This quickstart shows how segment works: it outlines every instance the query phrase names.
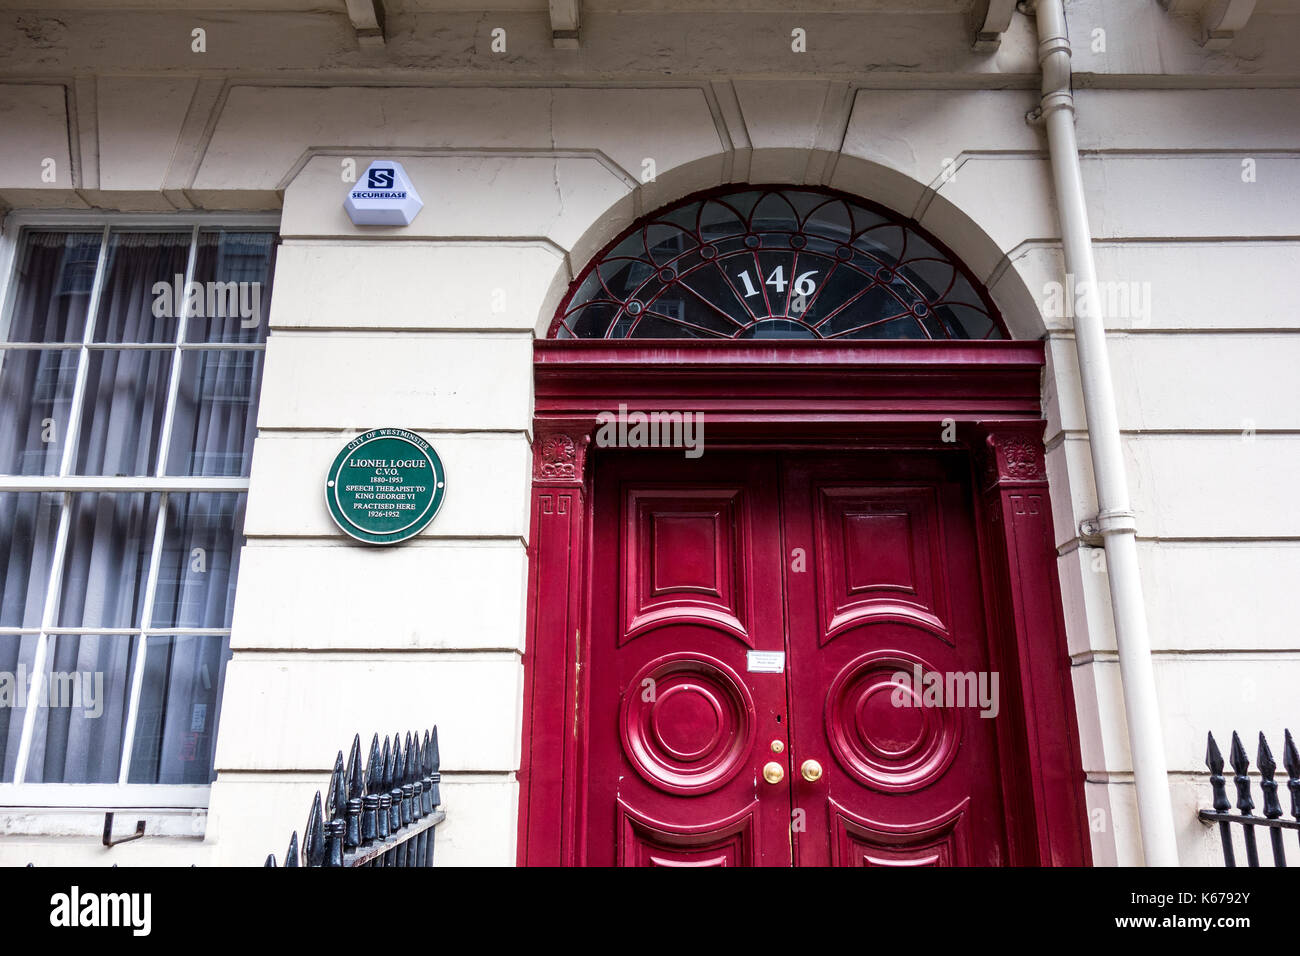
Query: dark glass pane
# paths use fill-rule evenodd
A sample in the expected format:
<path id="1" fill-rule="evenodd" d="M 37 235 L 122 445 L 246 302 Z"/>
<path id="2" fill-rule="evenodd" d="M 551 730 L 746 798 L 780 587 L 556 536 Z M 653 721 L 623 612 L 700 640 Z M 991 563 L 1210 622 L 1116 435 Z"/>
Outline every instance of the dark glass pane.
<path id="1" fill-rule="evenodd" d="M 753 319 L 732 285 L 725 277 L 718 264 L 709 262 L 681 278 L 678 283 L 685 300 L 693 302 L 691 311 L 713 313 L 709 322 L 699 322 L 711 328 L 726 329 L 730 328 L 733 334 Z"/>
<path id="2" fill-rule="evenodd" d="M 885 288 L 877 286 L 870 288 L 837 311 L 831 310 L 825 319 L 820 319 L 814 324 L 823 337 L 834 337 L 851 332 L 856 336 L 883 337 L 875 333 L 858 332 L 865 327 L 909 313 L 908 306 L 900 302 L 898 298 Z M 913 323 L 914 338 L 926 338 L 920 327 Z"/>
<path id="3" fill-rule="evenodd" d="M 40 639 L 38 635 L 0 635 L 0 728 L 0 782 L 13 782 L 22 726 L 30 693 L 30 680 L 38 643 Z"/>
<path id="4" fill-rule="evenodd" d="M 127 635 L 60 635 L 51 638 L 47 664 L 41 676 L 44 706 L 37 708 L 31 748 L 24 783 L 116 783 L 119 776 L 132 669 L 140 638 Z M 21 718 L 16 714 L 10 728 L 12 733 Z"/>
<path id="5" fill-rule="evenodd" d="M 226 636 L 149 636 L 128 783 L 205 785 L 213 780 L 214 750 L 219 703 L 229 640 Z"/>
<path id="6" fill-rule="evenodd" d="M 854 230 L 853 218 L 848 205 L 844 202 L 839 200 L 821 204 L 809 219 L 806 227 L 808 231 L 827 238 L 834 238 L 847 243 L 852 237 Z"/>
<path id="7" fill-rule="evenodd" d="M 15 275 L 15 289 L 7 340 L 16 342 L 80 342 L 83 337 L 102 236 L 102 232 L 44 232 L 30 231 L 25 233 Z"/>
<path id="8" fill-rule="evenodd" d="M 744 197 L 727 197 L 726 202 L 706 201 L 701 208 L 697 204 L 692 204 L 689 219 L 696 220 L 698 211 L 700 236 L 708 243 L 724 237 L 744 235 L 747 230 L 745 218 L 756 194 L 750 194 L 749 202 L 739 201 Z"/>
<path id="9" fill-rule="evenodd" d="M 167 233 L 115 232 L 110 234 L 106 277 L 98 308 L 94 336 L 97 342 L 130 343 L 150 343 L 175 341 L 180 307 L 184 304 L 186 271 L 191 235 L 188 231 Z"/>
<path id="10" fill-rule="evenodd" d="M 576 338 L 604 338 L 619 311 L 617 306 L 604 303 L 595 303 L 570 313 L 565 320 L 565 324 Z"/>
<path id="11" fill-rule="evenodd" d="M 669 263 L 688 250 L 698 245 L 693 235 L 680 228 L 668 223 L 651 223 L 644 230 L 646 248 L 651 259 L 655 264 L 661 266 Z"/>
<path id="12" fill-rule="evenodd" d="M 2 493 L 0 497 L 0 625 L 11 627 L 39 627 L 41 623 L 59 518 L 62 495 L 54 493 Z M 12 673 L 12 668 L 6 668 L 0 659 L 0 673 Z"/>
<path id="13" fill-rule="evenodd" d="M 195 280 L 202 291 L 202 300 L 190 313 L 186 328 L 186 340 L 192 342 L 260 342 L 266 339 L 277 236 L 269 232 L 200 232 Z"/>
<path id="14" fill-rule="evenodd" d="M 81 419 L 76 471 L 80 474 L 138 476 L 155 474 L 156 470 L 174 349 L 91 350 Z"/>
<path id="15" fill-rule="evenodd" d="M 708 334 L 685 325 L 672 321 L 669 317 L 647 313 L 638 317 L 634 330 L 626 337 L 645 338 L 710 338 Z"/>
<path id="16" fill-rule="evenodd" d="M 115 628 L 140 627 L 149 558 L 154 536 L 159 496 L 140 493 L 87 493 L 74 495 L 59 603 L 58 625 L 66 627 Z"/>
<path id="17" fill-rule="evenodd" d="M 167 473 L 206 476 L 248 475 L 253 441 L 256 435 L 256 412 L 264 353 L 260 350 L 187 350 L 183 356 L 169 451 Z"/>
<path id="18" fill-rule="evenodd" d="M 167 522 L 160 562 L 151 627 L 230 628 L 232 619 L 236 577 L 243 538 L 244 495 L 235 493 L 195 493 L 168 496 Z"/>
<path id="19" fill-rule="evenodd" d="M 943 322 L 951 338 L 979 339 L 1003 337 L 995 333 L 996 327 L 993 319 L 982 310 L 960 305 L 938 307 L 935 312 L 938 319 Z"/>
<path id="20" fill-rule="evenodd" d="M 641 285 L 656 274 L 656 269 L 649 263 L 642 260 L 620 258 L 603 262 L 598 268 L 599 280 L 603 287 L 603 294 L 621 302 L 632 296 Z"/>
<path id="21" fill-rule="evenodd" d="M 799 217 L 793 205 L 779 192 L 770 192 L 762 195 L 750 215 L 749 226 L 750 230 L 756 232 L 771 230 L 795 232 L 799 227 Z"/>
<path id="22" fill-rule="evenodd" d="M 816 337 L 815 333 L 802 323 L 786 319 L 767 319 L 755 324 L 746 330 L 738 337 L 744 339 L 811 339 Z"/>
<path id="23" fill-rule="evenodd" d="M 0 473 L 23 475 L 53 475 L 58 473 L 67 438 L 80 351 L 80 348 L 50 350 L 13 350 L 0 352 L 0 406 L 5 412 L 0 418 Z"/>
<path id="24" fill-rule="evenodd" d="M 900 270 L 920 295 L 930 302 L 938 301 L 950 291 L 956 281 L 958 274 L 954 266 L 950 262 L 928 259 L 918 259 L 910 262 Z"/>

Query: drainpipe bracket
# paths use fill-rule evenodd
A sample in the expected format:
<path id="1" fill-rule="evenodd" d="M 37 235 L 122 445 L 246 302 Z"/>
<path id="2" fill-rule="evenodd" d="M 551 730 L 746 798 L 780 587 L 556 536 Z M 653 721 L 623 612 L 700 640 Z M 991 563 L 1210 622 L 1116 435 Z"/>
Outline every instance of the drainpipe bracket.
<path id="1" fill-rule="evenodd" d="M 1094 517 L 1084 519 L 1079 523 L 1078 530 L 1081 538 L 1088 544 L 1100 543 L 1108 536 L 1118 534 L 1136 534 L 1136 516 L 1131 510 L 1103 512 Z"/>

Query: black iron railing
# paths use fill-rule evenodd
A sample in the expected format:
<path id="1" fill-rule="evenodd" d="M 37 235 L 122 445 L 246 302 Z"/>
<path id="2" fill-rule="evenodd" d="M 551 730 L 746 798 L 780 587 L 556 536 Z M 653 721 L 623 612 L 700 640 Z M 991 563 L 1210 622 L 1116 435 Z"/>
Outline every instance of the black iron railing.
<path id="1" fill-rule="evenodd" d="M 1289 730 L 1284 730 L 1283 764 L 1287 772 L 1291 820 L 1285 820 L 1278 796 L 1279 784 L 1274 778 L 1277 766 L 1264 734 L 1260 732 L 1256 763 L 1261 779 L 1263 817 L 1252 814 L 1255 806 L 1251 791 L 1250 763 L 1237 732 L 1233 732 L 1229 758 L 1234 774 L 1233 780 L 1237 791 L 1237 815 L 1230 812 L 1232 808 L 1227 792 L 1223 758 L 1211 732 L 1208 736 L 1206 760 L 1213 794 L 1213 810 L 1200 810 L 1199 819 L 1208 825 L 1218 823 L 1225 865 L 1231 867 L 1237 866 L 1231 828 L 1238 825 L 1242 829 L 1248 867 L 1260 866 L 1255 827 L 1268 829 L 1274 866 L 1287 866 L 1283 838 L 1283 830 L 1300 831 L 1300 756 Z"/>
<path id="2" fill-rule="evenodd" d="M 419 732 L 391 738 L 385 737 L 381 750 L 377 733 L 373 737 L 366 769 L 362 771 L 359 733 L 354 739 L 345 768 L 342 750 L 338 753 L 325 802 L 317 790 L 310 812 L 300 853 L 297 830 L 292 833 L 283 866 L 336 867 L 385 866 L 432 867 L 436 827 L 446 818 L 440 808 L 440 763 L 436 725 L 420 741 Z M 273 853 L 266 858 L 266 867 L 277 866 Z"/>

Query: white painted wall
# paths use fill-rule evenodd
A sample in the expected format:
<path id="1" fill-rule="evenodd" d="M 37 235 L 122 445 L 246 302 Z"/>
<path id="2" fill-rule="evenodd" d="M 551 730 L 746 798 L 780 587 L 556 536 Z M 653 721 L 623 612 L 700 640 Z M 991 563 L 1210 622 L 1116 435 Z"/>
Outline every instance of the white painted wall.
<path id="1" fill-rule="evenodd" d="M 0 47 L 14 53 L 0 81 L 0 202 L 14 208 L 282 208 L 282 232 L 240 582 L 210 812 L 149 815 L 153 837 L 104 853 L 93 813 L 0 812 L 0 863 L 255 863 L 284 846 L 350 735 L 440 724 L 447 820 L 438 840 L 443 863 L 512 864 L 515 856 L 531 424 L 530 340 L 546 327 L 572 275 L 638 213 L 722 181 L 821 183 L 854 192 L 918 218 L 986 280 L 1017 337 L 1046 338 L 1050 360 L 1043 387 L 1055 523 L 1096 863 L 1141 861 L 1103 563 L 1074 529 L 1095 510 L 1069 322 L 1039 309 L 1061 267 L 1043 138 L 1023 117 L 1036 103 L 1032 34 L 1021 16 L 994 56 L 970 55 L 963 18 L 875 11 L 868 22 L 808 13 L 809 60 L 791 59 L 788 15 L 637 14 L 637 30 L 595 6 L 579 56 L 551 53 L 538 15 L 501 13 L 520 45 L 491 67 L 480 34 L 492 21 L 448 15 L 422 48 L 419 15 L 395 18 L 385 60 L 358 60 L 338 19 L 303 13 L 285 70 L 313 81 L 289 84 L 265 76 L 264 40 L 197 65 L 164 45 L 136 62 L 118 26 L 95 49 L 68 46 L 103 23 L 93 12 L 68 11 L 59 55 L 36 55 L 5 25 Z M 1290 291 L 1299 265 L 1300 94 L 1288 89 L 1224 88 L 1295 75 L 1300 20 L 1267 3 L 1227 54 L 1201 51 L 1191 20 L 1096 0 L 1070 4 L 1072 36 L 1106 30 L 1104 53 L 1076 38 L 1079 121 L 1101 279 L 1146 284 L 1150 314 L 1108 316 L 1183 862 L 1214 863 L 1215 839 L 1193 819 L 1206 798 L 1204 731 L 1265 730 L 1278 747 L 1300 665 L 1287 597 L 1300 565 L 1300 518 L 1290 478 L 1300 469 L 1300 410 L 1293 381 L 1300 348 Z M 437 520 L 410 545 L 381 551 L 347 541 L 328 520 L 318 482 L 347 435 L 381 424 L 413 428 L 434 443 L 449 470 L 447 500 Z M 342 213 L 344 159 L 361 169 L 377 155 L 400 157 L 427 204 L 411 228 L 357 228 Z M 139 26 L 145 37 L 186 25 L 188 14 L 160 13 Z M 462 27 L 474 53 L 443 49 Z M 289 20 L 256 21 L 284 43 Z M 55 158 L 56 181 L 40 181 L 43 156 Z M 1255 159 L 1255 182 L 1242 182 L 1242 159 Z"/>

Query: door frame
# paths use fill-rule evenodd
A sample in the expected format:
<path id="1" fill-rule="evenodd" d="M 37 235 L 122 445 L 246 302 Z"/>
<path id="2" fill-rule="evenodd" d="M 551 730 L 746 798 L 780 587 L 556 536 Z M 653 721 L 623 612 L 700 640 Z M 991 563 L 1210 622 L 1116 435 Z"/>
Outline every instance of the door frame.
<path id="1" fill-rule="evenodd" d="M 705 446 L 742 450 L 962 450 L 970 461 L 972 497 L 991 665 L 999 670 L 1004 700 L 997 741 L 1010 861 L 1024 865 L 1089 865 L 1091 861 L 1081 759 L 1045 466 L 1040 390 L 1045 348 L 1040 341 L 862 341 L 837 345 L 816 341 L 737 341 L 539 340 L 534 343 L 535 399 L 526 635 L 517 858 L 520 865 L 575 865 L 583 862 L 586 676 L 578 662 L 588 660 L 592 469 L 586 467 L 601 411 L 703 411 Z"/>

